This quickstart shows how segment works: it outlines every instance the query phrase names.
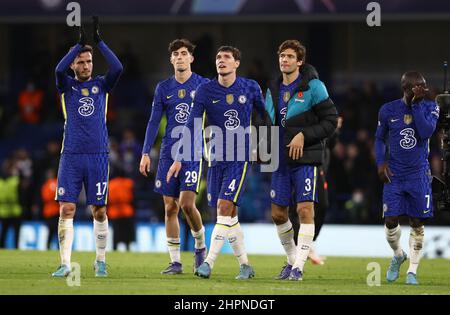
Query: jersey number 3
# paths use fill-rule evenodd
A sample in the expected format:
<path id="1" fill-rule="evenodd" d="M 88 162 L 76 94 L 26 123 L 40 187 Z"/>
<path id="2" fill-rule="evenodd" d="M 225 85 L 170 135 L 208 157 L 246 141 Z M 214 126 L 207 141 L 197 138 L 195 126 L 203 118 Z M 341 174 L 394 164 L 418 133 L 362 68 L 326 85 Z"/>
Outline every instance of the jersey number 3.
<path id="1" fill-rule="evenodd" d="M 237 129 L 240 125 L 240 120 L 238 117 L 238 112 L 235 110 L 227 110 L 224 114 L 225 117 L 228 117 L 224 124 L 226 129 L 231 130 Z"/>
<path id="2" fill-rule="evenodd" d="M 417 140 L 414 135 L 415 135 L 415 133 L 414 129 L 410 128 L 406 128 L 402 130 L 401 129 L 400 133 L 403 137 L 400 141 L 400 146 L 404 149 L 411 149 L 415 147 L 417 143 Z"/>
<path id="3" fill-rule="evenodd" d="M 175 107 L 178 111 L 179 112 L 175 115 L 175 119 L 178 123 L 182 124 L 184 124 L 187 122 L 189 115 L 190 106 L 186 103 L 180 103 Z"/>

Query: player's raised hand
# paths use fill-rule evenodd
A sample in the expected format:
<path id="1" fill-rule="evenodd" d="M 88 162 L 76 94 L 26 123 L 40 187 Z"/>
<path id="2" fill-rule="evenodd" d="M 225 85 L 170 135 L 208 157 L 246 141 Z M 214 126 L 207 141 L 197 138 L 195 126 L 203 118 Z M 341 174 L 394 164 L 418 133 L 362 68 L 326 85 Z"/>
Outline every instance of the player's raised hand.
<path id="1" fill-rule="evenodd" d="M 79 37 L 78 44 L 80 44 L 82 46 L 86 45 L 86 35 L 84 30 L 82 26 L 77 27 L 79 28 Z"/>
<path id="2" fill-rule="evenodd" d="M 304 140 L 304 136 L 301 132 L 295 136 L 287 146 L 288 148 L 289 146 L 289 157 L 290 157 L 294 160 L 296 160 L 302 157 L 303 155 Z"/>
<path id="3" fill-rule="evenodd" d="M 149 173 L 150 173 L 151 161 L 151 160 L 148 154 L 143 154 L 141 159 L 139 169 L 140 173 L 146 177 L 148 177 Z"/>
<path id="4" fill-rule="evenodd" d="M 92 16 L 93 22 L 93 38 L 95 43 L 97 44 L 102 41 L 101 36 L 100 38 L 99 25 L 99 17 L 97 16 Z"/>
<path id="5" fill-rule="evenodd" d="M 167 183 L 169 183 L 169 182 L 173 175 L 176 179 L 177 178 L 182 166 L 181 163 L 182 162 L 176 161 L 175 160 L 169 169 L 166 178 Z"/>
<path id="6" fill-rule="evenodd" d="M 390 183 L 391 181 L 390 177 L 391 178 L 394 174 L 391 171 L 389 167 L 387 162 L 383 164 L 382 163 L 379 167 L 378 165 L 378 175 L 380 179 L 383 183 Z"/>
<path id="7" fill-rule="evenodd" d="M 414 94 L 412 101 L 412 103 L 419 102 L 424 98 L 429 90 L 426 85 L 417 85 L 412 88 L 412 91 Z"/>

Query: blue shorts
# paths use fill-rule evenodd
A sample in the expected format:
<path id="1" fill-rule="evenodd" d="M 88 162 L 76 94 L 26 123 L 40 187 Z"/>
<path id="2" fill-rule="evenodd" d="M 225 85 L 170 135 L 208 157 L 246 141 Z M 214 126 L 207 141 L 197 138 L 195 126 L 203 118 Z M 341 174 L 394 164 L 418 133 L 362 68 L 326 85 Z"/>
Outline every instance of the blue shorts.
<path id="1" fill-rule="evenodd" d="M 270 194 L 272 203 L 282 206 L 287 206 L 301 202 L 309 202 L 307 201 L 317 202 L 318 198 L 317 179 L 319 175 L 318 167 L 309 165 L 302 165 L 291 169 L 287 168 L 280 169 L 272 173 L 271 188 Z"/>
<path id="2" fill-rule="evenodd" d="M 215 165 L 208 168 L 207 181 L 207 193 L 208 205 L 212 207 L 216 207 L 218 199 L 228 200 L 239 206 L 241 200 L 242 192 L 244 191 L 247 174 L 247 170 L 249 167 L 248 162 L 245 162 L 217 162 Z"/>
<path id="3" fill-rule="evenodd" d="M 200 185 L 202 166 L 202 161 L 182 162 L 182 167 L 176 179 L 173 175 L 168 184 L 166 178 L 169 169 L 173 163 L 173 159 L 160 159 L 156 176 L 154 191 L 164 196 L 179 198 L 180 192 L 183 191 L 191 191 L 198 192 Z"/>
<path id="4" fill-rule="evenodd" d="M 383 195 L 383 216 L 386 217 L 406 215 L 410 217 L 423 218 L 433 217 L 432 192 L 431 183 L 432 179 L 431 175 L 425 173 L 419 176 L 412 178 L 407 178 L 399 179 L 394 176 L 391 177 L 391 183 L 384 184 Z"/>
<path id="5" fill-rule="evenodd" d="M 60 158 L 58 173 L 56 200 L 64 202 L 77 203 L 83 184 L 86 192 L 87 205 L 93 205 L 102 206 L 107 204 L 108 194 L 108 186 L 109 172 L 108 153 L 90 154 L 73 154 L 63 153 Z"/>

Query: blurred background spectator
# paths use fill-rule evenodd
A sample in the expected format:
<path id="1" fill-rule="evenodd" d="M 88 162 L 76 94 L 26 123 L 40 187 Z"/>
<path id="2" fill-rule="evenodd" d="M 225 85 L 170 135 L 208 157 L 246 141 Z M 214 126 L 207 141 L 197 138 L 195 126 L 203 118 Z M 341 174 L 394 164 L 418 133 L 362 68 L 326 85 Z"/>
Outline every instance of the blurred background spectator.
<path id="1" fill-rule="evenodd" d="M 51 245 L 54 241 L 57 245 L 57 231 L 59 216 L 59 203 L 55 199 L 57 187 L 57 180 L 56 173 L 55 169 L 47 169 L 46 174 L 46 180 L 41 188 L 42 208 L 42 216 L 46 223 L 49 232 L 47 240 L 47 249 L 52 249 Z"/>
<path id="2" fill-rule="evenodd" d="M 19 171 L 16 164 L 13 160 L 8 159 L 2 163 L 0 183 L 0 221 L 2 228 L 0 235 L 0 248 L 4 248 L 6 243 L 6 238 L 8 230 L 12 227 L 13 233 L 13 244 L 14 248 L 18 248 L 19 233 L 22 215 L 22 207 L 20 203 L 20 186 Z"/>
<path id="3" fill-rule="evenodd" d="M 108 219 L 111 221 L 114 232 L 113 237 L 113 247 L 116 251 L 118 249 L 122 251 L 130 249 L 130 245 L 135 239 L 134 214 L 134 207 L 133 203 L 134 199 L 134 183 L 132 179 L 127 177 L 121 169 L 112 169 L 109 185 L 108 206 Z"/>

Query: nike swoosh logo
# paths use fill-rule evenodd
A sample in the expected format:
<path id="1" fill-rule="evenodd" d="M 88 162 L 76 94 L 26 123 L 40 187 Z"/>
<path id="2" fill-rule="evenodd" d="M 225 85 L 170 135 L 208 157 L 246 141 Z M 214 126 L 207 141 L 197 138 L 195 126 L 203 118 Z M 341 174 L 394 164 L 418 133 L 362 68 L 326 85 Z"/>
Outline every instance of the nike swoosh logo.
<path id="1" fill-rule="evenodd" d="M 400 119 L 391 119 L 391 122 L 395 122 L 399 120 Z"/>
<path id="2" fill-rule="evenodd" d="M 213 104 L 215 104 L 221 101 L 219 100 L 213 100 L 213 102 L 212 100 Z"/>
<path id="3" fill-rule="evenodd" d="M 230 193 L 226 192 L 224 194 L 227 196 L 232 195 L 234 193 Z"/>
<path id="4" fill-rule="evenodd" d="M 432 210 L 430 209 L 429 210 L 425 210 L 424 209 L 423 214 L 426 214 Z"/>
<path id="5" fill-rule="evenodd" d="M 190 187 L 194 185 L 195 184 L 187 184 L 188 187 Z"/>
<path id="6" fill-rule="evenodd" d="M 165 97 L 168 99 L 169 99 L 173 97 L 173 95 L 170 95 Z"/>
<path id="7" fill-rule="evenodd" d="M 305 100 L 299 99 L 295 99 L 295 102 L 303 102 L 301 103 L 305 102 Z"/>
<path id="8" fill-rule="evenodd" d="M 72 89 L 78 92 L 78 90 L 74 87 L 72 85 Z"/>
<path id="9" fill-rule="evenodd" d="M 306 196 L 310 194 L 310 192 L 306 193 L 303 193 L 303 196 Z"/>
<path id="10" fill-rule="evenodd" d="M 97 197 L 97 200 L 99 201 L 104 198 L 102 197 Z"/>

